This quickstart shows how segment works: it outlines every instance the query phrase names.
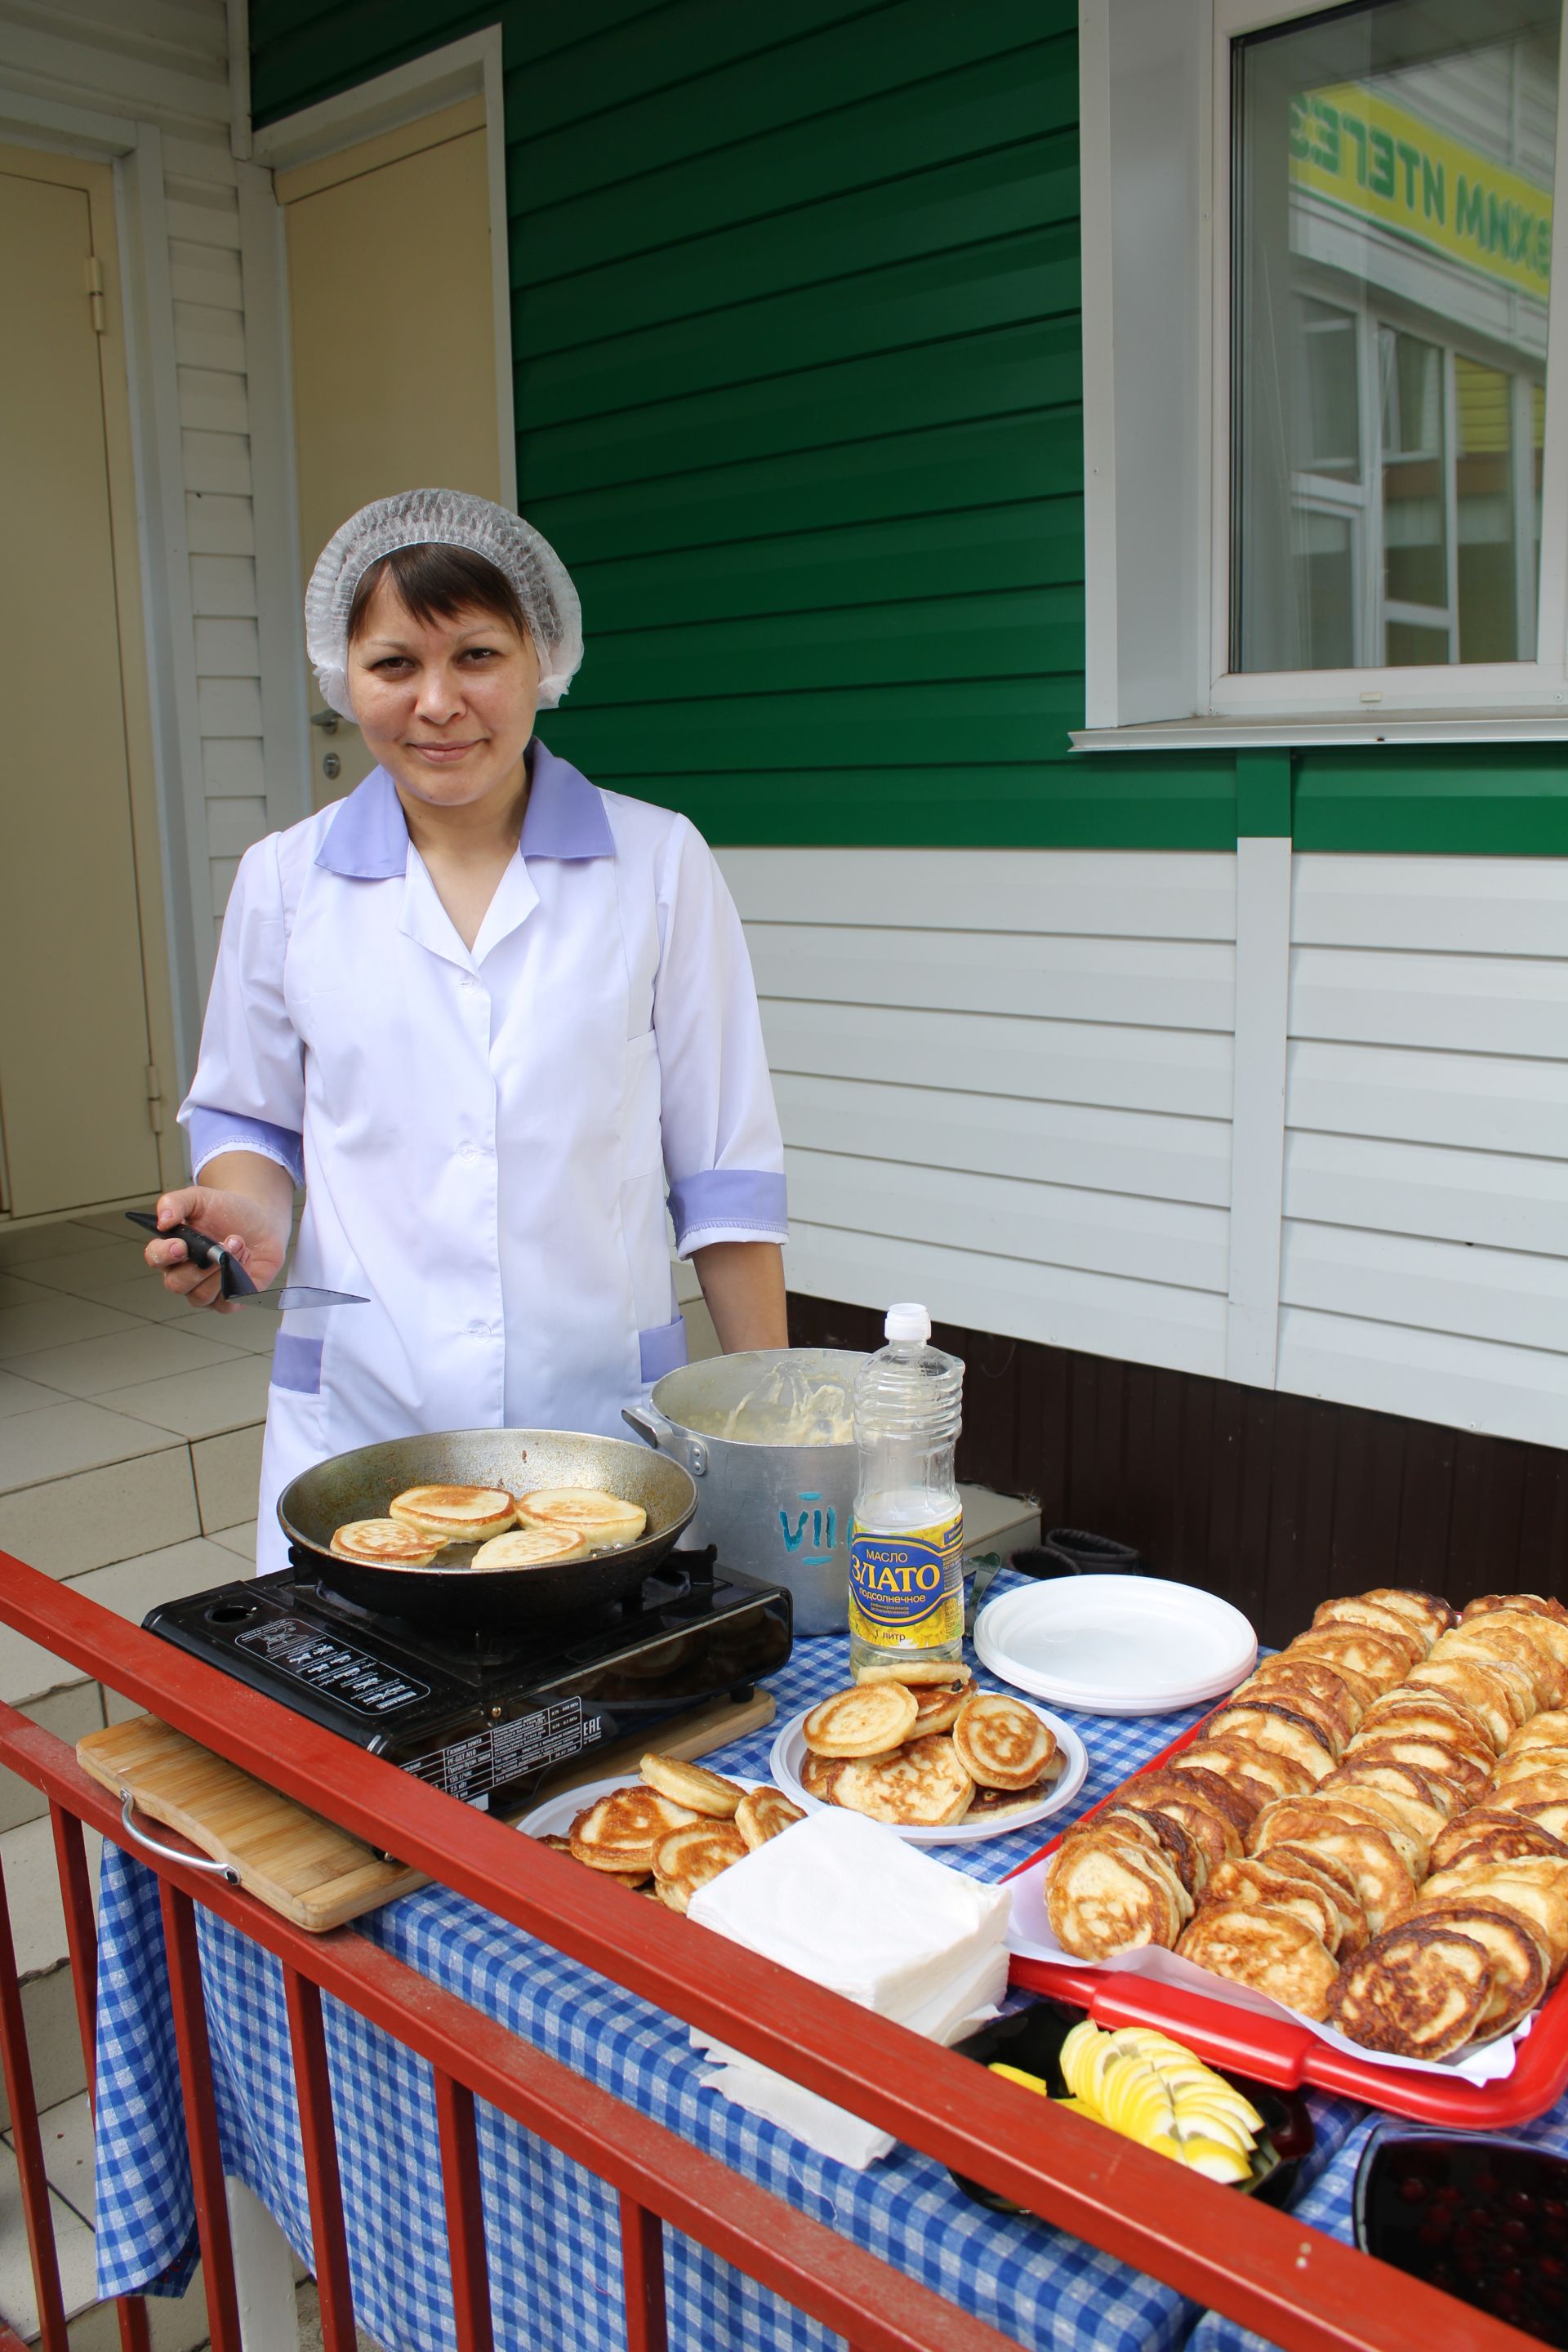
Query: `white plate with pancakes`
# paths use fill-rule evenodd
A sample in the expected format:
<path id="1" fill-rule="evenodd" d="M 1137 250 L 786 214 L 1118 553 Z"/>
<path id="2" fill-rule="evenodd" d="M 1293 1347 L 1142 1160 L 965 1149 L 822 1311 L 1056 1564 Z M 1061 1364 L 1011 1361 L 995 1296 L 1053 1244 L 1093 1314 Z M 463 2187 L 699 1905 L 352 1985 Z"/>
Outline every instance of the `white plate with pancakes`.
<path id="1" fill-rule="evenodd" d="M 1254 1629 L 1238 1610 L 1203 1590 L 1154 1578 L 1106 1575 L 1071 1577 L 1027 1585 L 985 1605 L 976 1619 L 973 1634 L 976 1655 L 996 1678 L 1017 1690 L 1084 1713 L 1110 1716 L 1153 1714 L 1176 1710 L 1228 1692 L 1251 1671 L 1258 1653 Z"/>
<path id="2" fill-rule="evenodd" d="M 1020 1702 L 1040 1719 L 1054 1737 L 1053 1777 L 1046 1792 L 1025 1802 L 933 1827 L 888 1821 L 882 1822 L 902 1840 L 920 1845 L 965 1844 L 992 1839 L 1034 1825 L 1069 1803 L 1082 1787 L 1089 1769 L 1089 1756 L 1080 1738 L 1071 1726 L 1028 1697 Z M 829 1803 L 807 1790 L 801 1777 L 810 1757 L 804 1732 L 807 1718 L 815 1710 L 807 1707 L 781 1726 L 768 1760 L 774 1782 L 793 1801 L 809 1811 L 833 1810 Z"/>

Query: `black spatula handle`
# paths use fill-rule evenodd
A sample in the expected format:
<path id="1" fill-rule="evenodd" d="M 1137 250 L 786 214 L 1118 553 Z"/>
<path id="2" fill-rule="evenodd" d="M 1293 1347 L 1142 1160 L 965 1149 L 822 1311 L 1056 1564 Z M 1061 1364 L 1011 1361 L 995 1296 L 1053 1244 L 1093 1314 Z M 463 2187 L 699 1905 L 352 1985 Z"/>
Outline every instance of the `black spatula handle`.
<path id="1" fill-rule="evenodd" d="M 205 1269 L 216 1265 L 219 1270 L 220 1296 L 226 1299 L 254 1296 L 257 1286 L 231 1255 L 210 1238 L 184 1223 L 162 1228 L 154 1213 L 132 1210 L 124 1213 L 128 1220 L 162 1238 L 184 1242 L 190 1263 Z"/>

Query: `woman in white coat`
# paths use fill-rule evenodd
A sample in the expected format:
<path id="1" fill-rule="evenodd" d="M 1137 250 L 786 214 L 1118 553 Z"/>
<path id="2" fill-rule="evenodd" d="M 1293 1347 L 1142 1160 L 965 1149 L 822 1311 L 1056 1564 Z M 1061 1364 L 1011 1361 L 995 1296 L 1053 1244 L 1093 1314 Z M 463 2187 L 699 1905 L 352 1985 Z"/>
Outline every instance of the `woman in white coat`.
<path id="1" fill-rule="evenodd" d="M 709 849 L 684 817 L 595 787 L 532 736 L 535 709 L 559 701 L 582 655 L 578 599 L 553 551 L 519 517 L 465 494 L 423 490 L 376 502 L 342 526 L 317 564 L 306 603 L 308 646 L 328 701 L 358 724 L 379 765 L 346 800 L 252 847 L 242 862 L 226 912 L 195 1078 L 180 1115 L 190 1137 L 195 1183 L 159 1201 L 160 1224 L 187 1223 L 227 1246 L 262 1286 L 282 1267 L 297 1184 L 306 1195 L 291 1279 L 366 1302 L 286 1312 L 274 1354 L 261 1485 L 258 1570 L 288 1564 L 275 1505 L 286 1483 L 317 1459 L 421 1429 L 527 1425 L 625 1434 L 620 1411 L 686 1355 L 669 1264 L 666 1204 L 727 1349 L 784 1345 L 783 1159 L 750 966 L 737 915 Z M 155 1237 L 145 1253 L 169 1289 L 224 1313 L 216 1274 L 190 1265 L 183 1243 Z"/>

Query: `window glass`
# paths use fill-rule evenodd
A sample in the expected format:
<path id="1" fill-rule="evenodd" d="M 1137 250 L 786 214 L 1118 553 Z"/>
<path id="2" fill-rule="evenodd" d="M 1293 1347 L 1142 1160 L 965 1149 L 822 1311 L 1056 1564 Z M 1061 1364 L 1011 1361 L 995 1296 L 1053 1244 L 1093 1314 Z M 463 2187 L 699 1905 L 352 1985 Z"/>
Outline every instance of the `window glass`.
<path id="1" fill-rule="evenodd" d="M 1533 660 L 1561 0 L 1367 0 L 1247 38 L 1235 46 L 1231 667 L 1244 672 Z"/>

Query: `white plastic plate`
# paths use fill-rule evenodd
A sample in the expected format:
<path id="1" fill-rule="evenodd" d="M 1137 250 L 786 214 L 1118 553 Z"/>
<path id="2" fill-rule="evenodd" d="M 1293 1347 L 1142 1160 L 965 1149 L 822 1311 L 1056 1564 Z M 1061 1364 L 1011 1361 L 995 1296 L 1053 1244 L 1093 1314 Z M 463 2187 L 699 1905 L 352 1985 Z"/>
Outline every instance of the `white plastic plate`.
<path id="1" fill-rule="evenodd" d="M 1234 1606 L 1201 1590 L 1152 1578 L 1107 1575 L 1070 1577 L 1031 1584 L 989 1603 L 980 1612 L 973 1633 L 976 1654 L 992 1674 L 1021 1691 L 1082 1712 L 1118 1716 L 1172 1712 L 1227 1692 L 1250 1671 L 1258 1656 L 1257 1638 L 1248 1621 Z"/>
<path id="2" fill-rule="evenodd" d="M 641 1785 L 636 1771 L 629 1771 L 558 1791 L 545 1799 L 515 1825 L 530 1836 L 568 1835 L 574 1819 L 599 1798 L 625 1787 Z M 767 1784 L 741 1775 L 724 1774 L 739 1788 L 749 1790 Z"/>
<path id="3" fill-rule="evenodd" d="M 1079 1735 L 1053 1713 L 1025 1700 L 1054 1733 L 1058 1745 L 1058 1773 L 1047 1796 L 1029 1806 L 935 1828 L 887 1824 L 900 1838 L 920 1846 L 978 1843 L 1033 1825 L 1063 1807 L 1079 1792 L 1088 1774 L 1089 1758 Z M 769 1758 L 773 1780 L 793 1801 L 810 1811 L 831 1810 L 804 1789 L 799 1776 L 806 1753 L 803 1727 L 811 1709 L 804 1709 L 780 1727 Z"/>

